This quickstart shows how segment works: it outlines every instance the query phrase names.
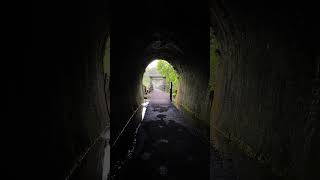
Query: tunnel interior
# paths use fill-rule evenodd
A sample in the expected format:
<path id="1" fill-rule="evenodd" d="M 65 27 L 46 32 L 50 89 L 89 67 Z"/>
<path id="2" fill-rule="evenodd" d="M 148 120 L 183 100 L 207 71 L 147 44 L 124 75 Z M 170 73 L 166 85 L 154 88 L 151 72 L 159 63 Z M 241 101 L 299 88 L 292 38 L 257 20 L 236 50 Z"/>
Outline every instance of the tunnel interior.
<path id="1" fill-rule="evenodd" d="M 211 146 L 222 152 L 226 150 L 225 139 L 250 159 L 267 167 L 273 173 L 285 179 L 313 179 L 319 176 L 317 171 L 320 158 L 319 89 L 320 67 L 319 24 L 316 6 L 312 4 L 291 2 L 213 0 L 207 2 L 156 0 L 129 1 L 125 2 L 96 0 L 83 3 L 69 2 L 62 5 L 58 2 L 33 14 L 32 41 L 32 48 L 36 58 L 45 58 L 51 65 L 29 72 L 32 87 L 40 87 L 41 91 L 33 91 L 29 88 L 31 94 L 38 98 L 28 99 L 38 110 L 37 116 L 46 118 L 46 123 L 40 130 L 45 139 L 45 165 L 48 161 L 52 167 L 45 170 L 54 179 L 100 179 L 106 177 L 110 168 L 106 162 L 114 162 L 112 151 L 110 157 L 110 147 L 121 133 L 130 118 L 143 101 L 141 78 L 147 65 L 154 59 L 165 59 L 176 69 L 180 77 L 180 85 L 175 103 L 190 114 L 206 128 L 200 129 L 210 142 Z"/>
<path id="2" fill-rule="evenodd" d="M 115 77 L 123 78 L 123 80 L 117 79 L 115 83 L 120 83 L 122 84 L 114 84 L 112 92 L 120 95 L 113 97 L 126 99 L 127 106 L 133 109 L 139 105 L 141 101 L 141 81 L 138 77 L 142 77 L 145 67 L 150 63 L 152 59 L 165 59 L 176 68 L 181 77 L 180 83 L 180 87 L 184 89 L 180 95 L 178 103 L 185 105 L 191 111 L 193 111 L 205 121 L 205 110 L 200 108 L 206 105 L 200 99 L 206 99 L 206 93 L 202 93 L 207 89 L 209 69 L 208 67 L 209 51 L 208 41 L 209 37 L 208 28 L 209 18 L 207 12 L 201 9 L 206 9 L 204 4 L 184 3 L 184 6 L 180 6 L 180 3 L 167 1 L 159 2 L 143 1 L 138 3 L 133 3 L 127 6 L 120 12 L 114 12 L 113 14 L 118 20 L 112 24 L 116 30 L 112 32 L 112 38 L 119 39 L 112 43 L 111 59 L 133 59 L 127 63 L 128 65 L 124 67 L 118 67 L 122 63 L 111 62 L 113 68 L 111 74 L 115 73 Z M 130 109 L 128 109 L 128 113 L 122 113 L 118 115 L 116 111 L 113 115 L 112 120 L 117 121 L 111 131 L 112 135 L 117 132 L 118 126 L 121 127 L 121 120 L 125 121 L 130 113 Z M 117 109 L 123 106 L 124 100 L 120 100 L 112 105 Z M 123 71 L 127 72 L 126 77 L 122 76 L 120 71 L 115 70 L 125 68 Z M 129 100 L 125 93 L 126 89 L 131 89 Z M 191 8 L 198 13 L 188 14 L 188 8 Z M 125 27 L 135 27 L 128 34 Z M 189 84 L 196 84 L 197 88 L 188 87 Z M 152 17 L 150 19 L 142 18 L 147 14 Z M 193 99 L 185 98 L 192 94 L 194 94 Z M 130 23 L 123 25 L 123 20 Z M 195 99 L 199 99 L 198 104 L 195 104 Z M 203 80 L 196 80 L 196 76 Z M 198 61 L 193 65 L 192 61 Z M 186 82 L 186 79 L 193 82 Z M 114 10 L 118 6 L 114 5 Z M 159 13 L 164 10 L 165 8 L 165 12 Z M 180 12 L 176 14 L 176 10 Z M 123 51 L 129 53 L 121 53 Z M 129 83 L 122 83 L 124 81 Z"/>

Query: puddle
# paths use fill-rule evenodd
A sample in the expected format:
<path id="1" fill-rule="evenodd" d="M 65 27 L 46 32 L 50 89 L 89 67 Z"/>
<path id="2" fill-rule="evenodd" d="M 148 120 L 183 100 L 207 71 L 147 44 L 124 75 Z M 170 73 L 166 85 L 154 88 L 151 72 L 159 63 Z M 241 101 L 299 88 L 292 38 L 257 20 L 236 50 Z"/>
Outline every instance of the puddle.
<path id="1" fill-rule="evenodd" d="M 152 105 L 153 109 L 153 111 L 160 112 L 160 113 L 165 112 L 167 112 L 169 108 L 170 107 L 157 105 Z"/>
<path id="2" fill-rule="evenodd" d="M 143 102 L 142 104 L 143 108 L 142 109 L 142 121 L 144 118 L 147 107 L 149 103 L 149 100 L 145 100 L 144 104 Z"/>
<path id="3" fill-rule="evenodd" d="M 166 119 L 166 115 L 162 114 L 158 114 L 156 117 L 160 118 L 162 121 L 165 117 Z"/>

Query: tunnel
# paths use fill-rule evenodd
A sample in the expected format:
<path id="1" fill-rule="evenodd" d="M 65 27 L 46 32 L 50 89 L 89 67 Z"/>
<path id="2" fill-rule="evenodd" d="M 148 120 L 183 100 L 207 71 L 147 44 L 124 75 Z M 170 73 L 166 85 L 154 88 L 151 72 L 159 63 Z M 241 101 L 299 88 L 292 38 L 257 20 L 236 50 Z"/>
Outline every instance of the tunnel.
<path id="1" fill-rule="evenodd" d="M 169 62 L 179 74 L 180 78 L 175 102 L 167 105 L 190 117 L 192 126 L 205 142 L 203 153 L 206 158 L 200 168 L 195 168 L 193 173 L 208 179 L 317 179 L 320 147 L 319 140 L 320 54 L 320 31 L 316 6 L 312 3 L 301 2 L 212 0 L 203 2 L 198 1 L 146 0 L 125 2 L 101 0 L 92 0 L 81 2 L 72 1 L 47 4 L 33 4 L 31 44 L 31 52 L 40 62 L 28 69 L 28 78 L 24 78 L 26 99 L 32 104 L 26 107 L 37 109 L 37 115 L 41 120 L 37 125 L 39 132 L 44 139 L 41 151 L 44 155 L 40 164 L 49 165 L 42 172 L 48 179 L 111 179 L 116 164 L 129 150 L 134 139 L 133 133 L 141 122 L 135 119 L 135 114 L 139 113 L 144 102 L 142 80 L 146 66 L 155 59 L 163 59 Z M 191 150 L 197 150 L 197 145 Z"/>

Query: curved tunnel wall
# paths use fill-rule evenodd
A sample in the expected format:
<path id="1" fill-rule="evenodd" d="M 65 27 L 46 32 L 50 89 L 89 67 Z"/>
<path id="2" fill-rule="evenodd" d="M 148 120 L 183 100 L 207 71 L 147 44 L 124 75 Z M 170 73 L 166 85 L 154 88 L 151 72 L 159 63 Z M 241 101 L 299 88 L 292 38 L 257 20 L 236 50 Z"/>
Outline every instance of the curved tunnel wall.
<path id="1" fill-rule="evenodd" d="M 176 39 L 172 41 L 186 53 L 181 56 L 173 57 L 167 56 L 160 52 L 154 52 L 148 55 L 147 47 L 158 39 L 151 33 L 163 30 L 152 23 L 143 21 L 144 18 L 137 15 L 141 22 L 133 21 L 132 26 L 138 27 L 128 35 L 126 31 L 121 31 L 121 26 L 113 25 L 118 30 L 114 35 L 119 41 L 112 45 L 118 55 L 122 51 L 130 53 L 121 57 L 117 56 L 111 59 L 131 59 L 123 61 L 129 64 L 124 70 L 128 77 L 123 77 L 121 72 L 117 75 L 123 80 L 121 88 L 115 87 L 115 91 L 122 91 L 117 97 L 122 103 L 119 107 L 132 107 L 120 115 L 126 118 L 112 118 L 112 125 L 127 120 L 130 112 L 138 106 L 142 100 L 140 87 L 141 77 L 144 69 L 151 57 L 166 59 L 176 68 L 181 76 L 181 87 L 178 94 L 178 102 L 183 105 L 201 119 L 205 120 L 210 116 L 212 140 L 216 142 L 215 133 L 222 134 L 238 144 L 241 149 L 254 159 L 271 166 L 275 173 L 285 176 L 296 177 L 301 179 L 315 177 L 315 163 L 318 156 L 315 152 L 319 146 L 316 140 L 319 128 L 313 117 L 308 116 L 312 110 L 311 104 L 315 98 L 311 91 L 315 86 L 313 82 L 316 72 L 316 60 L 318 47 L 317 42 L 318 38 L 315 16 L 311 6 L 295 4 L 286 4 L 267 2 L 243 2 L 221 1 L 211 1 L 210 10 L 210 26 L 217 43 L 214 53 L 217 60 L 216 64 L 214 96 L 212 97 L 208 87 L 210 78 L 209 74 L 209 26 L 203 27 L 194 21 L 201 19 L 205 21 L 206 17 L 202 14 L 183 15 L 180 20 L 187 23 L 180 29 L 169 23 Z M 117 65 L 112 65 L 113 68 L 118 69 Z M 186 9 L 193 8 L 186 5 Z M 194 27 L 201 27 L 198 31 Z M 138 37 L 132 39 L 131 35 Z M 124 102 L 130 104 L 125 106 Z M 207 108 L 211 108 L 210 113 Z"/>
<path id="2" fill-rule="evenodd" d="M 216 138 L 217 134 L 223 134 L 238 144 L 240 148 L 253 158 L 259 161 L 270 165 L 277 174 L 297 179 L 311 179 L 317 176 L 316 163 L 319 158 L 318 152 L 319 148 L 319 123 L 314 120 L 320 117 L 309 114 L 319 112 L 314 103 L 317 98 L 313 93 L 313 89 L 319 87 L 316 83 L 319 49 L 317 43 L 319 39 L 315 22 L 312 6 L 291 3 L 286 4 L 267 2 L 244 2 L 220 1 L 212 1 L 210 16 L 211 27 L 213 31 L 213 37 L 216 38 L 217 48 L 211 49 L 217 58 L 215 94 L 211 111 L 211 138 L 215 143 L 220 144 Z"/>
<path id="3" fill-rule="evenodd" d="M 70 174 L 72 170 L 86 151 L 101 134 L 110 128 L 110 118 L 107 112 L 107 106 L 110 106 L 110 102 L 106 101 L 104 85 L 110 82 L 104 77 L 111 74 L 103 69 L 103 58 L 105 54 L 106 42 L 109 36 L 110 29 L 109 8 L 108 1 L 77 2 L 73 1 L 63 2 L 56 1 L 48 6 L 41 9 L 34 5 L 32 21 L 32 48 L 34 55 L 31 62 L 38 58 L 40 62 L 28 70 L 28 96 L 28 101 L 31 113 L 37 111 L 33 117 L 41 119 L 36 126 L 37 132 L 36 140 L 42 147 L 37 150 L 37 157 L 42 158 L 38 168 L 33 169 L 37 174 L 33 176 L 42 175 L 41 179 L 64 179 Z M 104 149 L 107 139 L 100 138 L 81 163 L 72 174 L 70 179 L 102 179 Z M 29 89 L 34 86 L 34 90 Z"/>
<path id="4" fill-rule="evenodd" d="M 313 4 L 288 4 L 259 2 L 220 0 L 211 1 L 210 13 L 203 10 L 208 8 L 206 3 L 200 4 L 185 1 L 181 2 L 165 0 L 152 2 L 144 0 L 137 2 L 128 2 L 127 6 L 113 2 L 113 10 L 123 10 L 112 13 L 116 21 L 112 22 L 111 61 L 111 110 L 112 138 L 117 136 L 134 110 L 139 106 L 142 100 L 141 77 L 150 57 L 167 59 L 181 74 L 181 85 L 177 101 L 196 115 L 200 119 L 206 121 L 210 115 L 212 141 L 217 131 L 237 142 L 243 150 L 256 159 L 271 164 L 277 173 L 300 179 L 311 179 L 317 177 L 316 168 L 319 161 L 319 117 L 313 114 L 319 113 L 315 91 L 319 86 L 315 84 L 316 68 L 319 63 L 319 29 Z M 55 179 L 64 178 L 84 150 L 109 123 L 105 98 L 103 66 L 104 44 L 110 31 L 107 1 L 98 0 L 87 3 L 72 2 L 51 4 L 51 10 L 44 9 L 39 12 L 46 20 L 35 18 L 33 32 L 36 36 L 32 44 L 36 57 L 51 64 L 28 74 L 34 75 L 32 85 L 40 88 L 30 93 L 40 97 L 32 108 L 37 109 L 40 119 L 45 119 L 46 123 L 40 130 L 46 141 L 46 148 L 45 164 L 51 163 L 52 168 L 47 167 L 45 171 Z M 87 160 L 81 171 L 83 179 L 101 179 L 103 152 L 103 142 L 100 143 Z M 214 98 L 208 93 L 209 73 L 209 21 L 218 45 L 214 51 L 217 57 L 217 66 Z M 153 35 L 157 31 L 165 41 L 172 42 L 183 51 L 182 55 L 172 57 L 159 52 L 150 55 L 147 47 L 160 38 Z M 153 21 L 146 21 L 145 15 L 152 15 Z M 168 13 L 155 13 L 165 9 Z M 35 102 L 31 97 L 28 102 Z"/>

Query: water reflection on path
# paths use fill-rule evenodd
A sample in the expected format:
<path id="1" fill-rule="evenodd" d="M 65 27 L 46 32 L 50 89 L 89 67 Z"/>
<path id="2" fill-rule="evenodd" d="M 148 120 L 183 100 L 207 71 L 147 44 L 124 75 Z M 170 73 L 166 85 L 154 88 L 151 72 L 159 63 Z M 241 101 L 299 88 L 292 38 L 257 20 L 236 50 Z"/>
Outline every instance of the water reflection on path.
<path id="1" fill-rule="evenodd" d="M 142 119 L 140 120 L 143 120 L 145 115 L 146 110 L 149 103 L 149 101 L 150 100 L 146 99 L 145 98 L 144 103 L 142 103 L 143 108 L 142 109 Z"/>

